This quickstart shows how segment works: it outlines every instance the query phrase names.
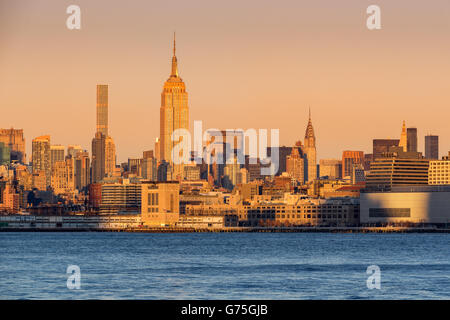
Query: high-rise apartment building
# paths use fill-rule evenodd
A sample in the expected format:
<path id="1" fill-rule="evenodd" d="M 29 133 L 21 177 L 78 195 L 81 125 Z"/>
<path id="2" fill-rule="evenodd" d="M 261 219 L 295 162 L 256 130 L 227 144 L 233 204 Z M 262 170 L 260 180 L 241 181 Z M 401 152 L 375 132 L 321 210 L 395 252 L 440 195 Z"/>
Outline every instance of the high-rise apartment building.
<path id="1" fill-rule="evenodd" d="M 75 189 L 73 158 L 68 157 L 68 158 L 62 161 L 57 161 L 52 164 L 52 168 L 51 185 L 53 191 L 56 195 L 73 193 Z"/>
<path id="2" fill-rule="evenodd" d="M 156 181 L 158 172 L 157 161 L 155 158 L 151 157 L 152 158 L 143 158 L 142 161 L 142 169 L 141 167 L 142 173 L 142 178 L 153 181 Z"/>
<path id="3" fill-rule="evenodd" d="M 173 163 L 172 154 L 172 149 L 177 142 L 172 141 L 172 133 L 178 129 L 184 129 L 189 130 L 189 119 L 188 96 L 184 82 L 179 76 L 177 63 L 175 38 L 174 36 L 173 52 L 171 74 L 169 78 L 165 83 L 161 95 L 160 122 L 160 160 L 164 160 L 172 164 Z"/>
<path id="4" fill-rule="evenodd" d="M 417 132 L 417 128 L 407 128 L 407 151 L 410 152 L 418 152 L 418 146 L 417 141 L 418 143 Z"/>
<path id="5" fill-rule="evenodd" d="M 114 176 L 115 169 L 116 165 L 116 149 L 114 141 L 109 135 L 105 140 L 105 175 L 106 177 L 110 177 Z"/>
<path id="6" fill-rule="evenodd" d="M 75 174 L 75 188 L 80 191 L 86 189 L 90 182 L 90 163 L 89 154 L 87 151 L 77 152 L 74 158 Z"/>
<path id="7" fill-rule="evenodd" d="M 65 147 L 61 145 L 51 145 L 50 148 L 50 156 L 51 166 L 53 169 L 53 164 L 57 162 L 64 161 L 65 157 Z"/>
<path id="8" fill-rule="evenodd" d="M 137 176 L 142 176 L 142 165 L 143 159 L 139 158 L 128 158 L 128 172 Z"/>
<path id="9" fill-rule="evenodd" d="M 305 164 L 304 162 L 305 170 L 305 181 L 311 182 L 317 178 L 317 171 L 316 148 L 316 141 L 311 119 L 311 113 L 309 113 L 309 119 L 305 134 L 304 145 L 304 150 Z"/>
<path id="10" fill-rule="evenodd" d="M 97 132 L 92 142 L 92 161 L 91 182 L 96 183 L 102 180 L 105 176 L 105 144 L 106 140 L 105 136 L 101 133 Z"/>
<path id="11" fill-rule="evenodd" d="M 104 136 L 108 136 L 108 85 L 97 85 L 97 103 L 96 107 L 97 117 L 96 127 L 98 132 L 102 133 Z"/>
<path id="12" fill-rule="evenodd" d="M 230 190 L 232 190 L 239 182 L 240 184 L 240 165 L 238 162 L 236 156 L 232 159 L 228 161 L 230 162 L 226 164 L 224 168 L 224 176 L 222 182 L 222 186 Z"/>
<path id="13" fill-rule="evenodd" d="M 291 153 L 286 159 L 286 165 L 285 163 L 286 171 L 290 177 L 296 180 L 298 183 L 303 184 L 305 180 L 304 178 L 305 171 L 304 164 L 304 160 L 300 155 L 299 149 L 298 146 L 294 146 Z"/>
<path id="14" fill-rule="evenodd" d="M 435 160 L 439 159 L 439 137 L 436 135 L 429 135 L 425 136 L 425 158 L 431 160 Z"/>
<path id="15" fill-rule="evenodd" d="M 50 187 L 51 181 L 51 164 L 50 141 L 50 135 L 42 136 L 33 139 L 32 144 L 32 168 L 33 174 L 39 174 L 40 171 L 45 177 L 45 185 Z"/>
<path id="16" fill-rule="evenodd" d="M 16 129 L 13 128 L 9 129 L 0 129 L 0 142 L 3 142 L 10 150 L 10 160 L 16 160 L 22 163 L 26 163 L 25 144 L 25 140 L 23 136 L 23 129 Z"/>
<path id="17" fill-rule="evenodd" d="M 97 131 L 92 141 L 92 173 L 91 177 L 93 183 L 99 182 L 104 178 L 113 176 L 115 171 L 116 161 L 116 151 L 114 141 L 108 134 L 108 85 L 97 85 Z"/>
<path id="18" fill-rule="evenodd" d="M 364 165 L 364 152 L 360 151 L 345 151 L 343 152 L 342 161 L 342 177 L 351 177 L 353 173 L 353 167 L 356 165 Z"/>

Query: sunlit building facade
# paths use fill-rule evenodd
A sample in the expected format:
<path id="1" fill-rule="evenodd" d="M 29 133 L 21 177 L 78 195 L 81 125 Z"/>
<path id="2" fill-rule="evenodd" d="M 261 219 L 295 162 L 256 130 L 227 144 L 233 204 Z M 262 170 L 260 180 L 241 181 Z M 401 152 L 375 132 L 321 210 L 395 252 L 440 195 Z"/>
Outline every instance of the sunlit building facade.
<path id="1" fill-rule="evenodd" d="M 185 85 L 182 79 L 179 77 L 177 63 L 175 37 L 174 40 L 171 74 L 169 78 L 165 83 L 161 95 L 160 122 L 160 140 L 159 144 L 160 148 L 159 160 L 164 160 L 170 163 L 173 163 L 172 154 L 172 149 L 177 142 L 172 142 L 172 135 L 175 130 L 180 129 L 184 129 L 189 130 L 189 119 L 188 96 Z M 182 166 L 175 166 L 171 167 L 175 170 L 174 175 L 182 175 Z"/>
<path id="2" fill-rule="evenodd" d="M 317 178 L 317 171 L 316 148 L 316 140 L 312 123 L 311 116 L 311 112 L 309 115 L 309 119 L 305 134 L 304 144 L 305 168 L 305 181 L 311 182 Z"/>
<path id="3" fill-rule="evenodd" d="M 32 168 L 33 174 L 39 174 L 39 171 L 43 173 L 45 177 L 45 185 L 48 186 L 51 184 L 51 164 L 50 141 L 50 135 L 42 136 L 35 138 L 32 142 Z"/>
<path id="4" fill-rule="evenodd" d="M 343 152 L 342 161 L 342 177 L 351 177 L 353 172 L 353 167 L 356 165 L 364 165 L 364 153 L 361 151 L 345 151 Z"/>
<path id="5" fill-rule="evenodd" d="M 25 140 L 23 134 L 23 129 L 16 129 L 12 128 L 10 129 L 0 129 L 0 142 L 3 142 L 10 150 L 11 156 L 11 160 L 17 160 L 22 163 L 26 163 L 25 144 Z"/>
<path id="6" fill-rule="evenodd" d="M 96 120 L 97 118 L 96 126 L 97 132 L 101 132 L 104 136 L 108 136 L 108 85 L 97 85 L 97 102 L 96 109 L 97 115 Z"/>
<path id="7" fill-rule="evenodd" d="M 93 140 L 92 141 L 92 181 L 93 183 L 101 181 L 104 178 L 113 176 L 115 172 L 116 160 L 116 150 L 114 140 L 108 134 L 108 85 L 97 85 L 97 131 Z"/>

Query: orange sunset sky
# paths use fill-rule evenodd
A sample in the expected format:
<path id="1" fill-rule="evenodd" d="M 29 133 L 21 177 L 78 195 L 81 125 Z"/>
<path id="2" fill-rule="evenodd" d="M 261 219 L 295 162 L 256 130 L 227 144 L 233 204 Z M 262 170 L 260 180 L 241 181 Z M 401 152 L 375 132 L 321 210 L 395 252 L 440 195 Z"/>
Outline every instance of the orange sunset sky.
<path id="1" fill-rule="evenodd" d="M 109 84 L 109 128 L 117 149 L 117 160 L 122 163 L 129 157 L 140 157 L 143 150 L 153 149 L 155 139 L 159 133 L 160 96 L 163 84 L 170 72 L 173 31 L 177 32 L 177 53 L 180 75 L 186 84 L 189 97 L 191 127 L 194 120 L 203 120 L 203 128 L 279 128 L 281 145 L 291 145 L 304 136 L 310 106 L 317 140 L 318 158 L 340 158 L 343 150 L 360 150 L 371 154 L 373 138 L 399 138 L 403 119 L 410 126 L 418 127 L 419 151 L 424 151 L 424 134 L 440 135 L 440 156 L 450 151 L 450 0 L 423 1 L 345 0 L 341 1 L 249 0 L 208 1 L 204 0 L 143 1 L 79 0 L 64 1 L 22 0 L 0 0 L 0 128 L 23 128 L 27 142 L 27 156 L 31 156 L 31 139 L 49 133 L 53 144 L 79 144 L 89 151 L 95 128 L 96 84 Z M 366 28 L 366 8 L 372 4 L 380 5 L 382 29 L 371 31 Z M 81 6 L 81 30 L 69 30 L 66 26 L 66 8 L 72 4 Z"/>

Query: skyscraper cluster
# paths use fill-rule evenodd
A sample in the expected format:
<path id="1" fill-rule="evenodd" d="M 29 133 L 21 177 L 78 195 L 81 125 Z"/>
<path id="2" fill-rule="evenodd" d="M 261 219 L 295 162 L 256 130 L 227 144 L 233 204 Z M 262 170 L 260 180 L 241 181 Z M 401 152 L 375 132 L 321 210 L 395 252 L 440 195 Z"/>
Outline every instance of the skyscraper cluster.
<path id="1" fill-rule="evenodd" d="M 184 183 L 181 189 L 199 192 L 215 190 L 241 195 L 241 202 L 267 197 L 281 198 L 284 193 L 303 194 L 316 197 L 337 196 L 355 196 L 363 187 L 384 188 L 407 184 L 427 184 L 429 179 L 435 184 L 444 184 L 446 177 L 441 175 L 438 169 L 446 164 L 437 163 L 432 166 L 435 171 L 432 176 L 428 177 L 428 163 L 439 158 L 439 136 L 425 135 L 424 156 L 419 152 L 417 128 L 407 127 L 404 120 L 399 138 L 389 139 L 373 139 L 373 153 L 365 153 L 359 150 L 344 150 L 340 159 L 318 159 L 316 137 L 310 110 L 303 141 L 296 141 L 291 147 L 283 146 L 267 149 L 268 156 L 277 151 L 279 158 L 278 172 L 271 176 L 262 176 L 261 171 L 265 165 L 261 159 L 243 154 L 245 136 L 242 130 L 208 130 L 205 149 L 212 146 L 211 158 L 224 160 L 210 163 L 193 161 L 203 156 L 189 149 L 189 163 L 178 164 L 173 160 L 187 155 L 174 153 L 174 147 L 181 141 L 172 141 L 173 134 L 179 129 L 189 131 L 189 109 L 186 85 L 179 75 L 175 36 L 174 36 L 170 76 L 164 83 L 161 95 L 160 120 L 160 133 L 155 142 L 154 149 L 143 151 L 142 157 L 132 158 L 121 164 L 116 164 L 116 147 L 109 131 L 109 85 L 99 83 L 96 88 L 96 128 L 91 147 L 91 157 L 88 151 L 77 145 L 64 146 L 52 144 L 49 134 L 33 138 L 30 166 L 26 165 L 25 142 L 22 129 L 0 129 L 0 176 L 14 181 L 22 207 L 38 204 L 37 198 L 41 201 L 85 204 L 89 203 L 102 212 L 117 212 L 118 208 L 111 208 L 121 194 L 125 203 L 117 206 L 126 211 L 128 204 L 134 208 L 140 200 L 136 195 L 140 189 L 135 185 L 146 181 L 176 181 Z M 231 194 L 226 201 L 237 201 Z M 241 155 L 245 163 L 238 161 Z"/>

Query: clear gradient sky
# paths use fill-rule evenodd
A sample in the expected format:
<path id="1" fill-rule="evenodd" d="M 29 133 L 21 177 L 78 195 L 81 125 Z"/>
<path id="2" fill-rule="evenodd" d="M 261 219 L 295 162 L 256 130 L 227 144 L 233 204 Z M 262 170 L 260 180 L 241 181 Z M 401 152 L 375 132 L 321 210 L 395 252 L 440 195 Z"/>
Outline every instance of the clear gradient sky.
<path id="1" fill-rule="evenodd" d="M 230 0 L 226 1 L 188 0 L 95 1 L 89 0 L 0 0 L 0 128 L 23 128 L 27 142 L 27 155 L 31 156 L 31 139 L 49 133 L 53 144 L 80 144 L 91 152 L 91 140 L 95 132 L 96 84 L 110 84 L 110 135 L 115 139 L 119 163 L 141 155 L 143 150 L 152 149 L 159 132 L 160 96 L 163 84 L 169 75 L 172 50 L 172 33 L 177 31 L 177 54 L 180 74 L 187 86 L 191 121 L 203 120 L 204 128 L 280 128 L 280 144 L 291 145 L 304 136 L 310 106 L 317 140 L 318 158 L 340 158 L 343 150 L 361 150 L 371 154 L 373 138 L 399 138 L 403 119 L 410 126 L 418 127 L 420 152 L 424 147 L 424 134 L 431 133 L 440 135 L 440 155 L 450 150 L 450 1 L 384 0 L 303 1 L 295 0 Z M 381 6 L 382 30 L 369 31 L 366 27 L 366 9 L 371 3 Z M 65 9 L 72 4 L 80 5 L 82 18 L 81 30 L 67 30 Z"/>

